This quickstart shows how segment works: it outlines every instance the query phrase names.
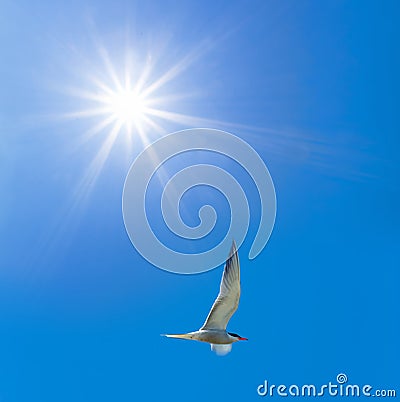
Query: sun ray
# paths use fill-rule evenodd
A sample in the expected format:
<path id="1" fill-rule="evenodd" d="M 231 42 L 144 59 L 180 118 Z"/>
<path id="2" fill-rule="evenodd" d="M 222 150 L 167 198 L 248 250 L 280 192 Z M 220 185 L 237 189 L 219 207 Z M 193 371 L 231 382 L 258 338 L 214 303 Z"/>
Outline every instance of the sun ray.
<path id="1" fill-rule="evenodd" d="M 173 122 L 181 124 L 190 125 L 203 125 L 216 124 L 223 125 L 223 122 L 221 122 L 214 120 L 198 117 L 186 114 L 178 113 L 159 109 L 151 108 L 147 108 L 147 113 L 152 116 L 154 116 Z"/>
<path id="2" fill-rule="evenodd" d="M 111 96 L 115 91 L 110 87 L 96 77 L 92 76 L 90 76 L 89 79 L 93 84 L 97 90 L 100 90 L 104 92 L 104 95 L 108 95 Z"/>
<path id="3" fill-rule="evenodd" d="M 149 54 L 146 58 L 146 62 L 136 83 L 135 90 L 139 92 L 143 92 L 143 88 L 146 84 L 149 78 L 152 71 L 152 65 L 150 61 L 150 57 Z"/>
<path id="4" fill-rule="evenodd" d="M 109 155 L 120 130 L 122 123 L 119 123 L 114 125 L 109 134 L 104 140 L 102 145 L 92 161 L 89 166 L 86 172 L 81 181 L 77 187 L 75 191 L 75 198 L 83 201 L 87 197 L 94 185 Z"/>
<path id="5" fill-rule="evenodd" d="M 104 107 L 100 107 L 90 108 L 82 110 L 78 110 L 61 114 L 60 117 L 66 119 L 87 118 L 99 116 L 104 116 L 108 114 L 110 110 L 109 107 L 102 106 Z"/>
<path id="6" fill-rule="evenodd" d="M 175 78 L 184 71 L 210 47 L 210 41 L 205 41 L 197 48 L 185 56 L 178 62 L 163 74 L 151 84 L 145 88 L 143 92 L 144 96 L 148 96 L 158 89 L 163 86 L 167 83 Z"/>
<path id="7" fill-rule="evenodd" d="M 157 133 L 161 135 L 164 133 L 165 133 L 165 129 L 164 129 L 158 124 L 155 121 L 148 117 L 149 116 L 144 115 L 143 118 L 144 122 L 154 129 Z"/>
<path id="8" fill-rule="evenodd" d="M 73 97 L 82 99 L 83 100 L 87 100 L 100 103 L 104 101 L 104 100 L 107 95 L 110 96 L 114 93 L 110 90 L 107 94 L 86 90 L 80 89 L 82 88 L 78 88 L 68 87 L 64 92 Z"/>
<path id="9" fill-rule="evenodd" d="M 122 90 L 122 85 L 120 80 L 117 74 L 109 56 L 109 54 L 107 50 L 104 46 L 100 45 L 99 45 L 98 49 L 99 53 L 102 58 L 107 71 L 114 84 L 116 89 L 118 90 Z"/>
<path id="10" fill-rule="evenodd" d="M 189 92 L 181 93 L 176 93 L 168 95 L 160 96 L 151 96 L 148 100 L 147 105 L 148 103 L 148 107 L 159 105 L 171 104 L 171 103 L 179 101 L 197 98 L 204 94 L 204 92 L 198 91 L 193 91 Z"/>
<path id="11" fill-rule="evenodd" d="M 115 121 L 114 116 L 108 116 L 102 120 L 94 126 L 90 127 L 81 137 L 79 143 L 81 145 L 82 145 L 90 140 L 91 138 L 100 133 L 108 126 L 112 124 Z"/>

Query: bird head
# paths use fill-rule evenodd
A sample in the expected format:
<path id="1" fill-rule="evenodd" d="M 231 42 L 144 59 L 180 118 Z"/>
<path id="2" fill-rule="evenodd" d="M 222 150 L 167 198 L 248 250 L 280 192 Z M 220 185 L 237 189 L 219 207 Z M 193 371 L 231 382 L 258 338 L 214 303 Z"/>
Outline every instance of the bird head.
<path id="1" fill-rule="evenodd" d="M 228 332 L 229 335 L 237 339 L 236 340 L 236 341 L 240 341 L 249 340 L 246 338 L 242 337 L 237 334 Z"/>

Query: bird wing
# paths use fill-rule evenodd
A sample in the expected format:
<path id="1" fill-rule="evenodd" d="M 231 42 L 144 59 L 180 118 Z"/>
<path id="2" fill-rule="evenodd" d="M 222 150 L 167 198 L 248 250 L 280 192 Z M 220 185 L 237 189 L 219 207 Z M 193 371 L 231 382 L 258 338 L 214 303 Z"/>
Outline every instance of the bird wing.
<path id="1" fill-rule="evenodd" d="M 226 262 L 220 286 L 220 291 L 213 305 L 201 330 L 208 329 L 212 329 L 225 330 L 230 319 L 237 309 L 238 307 L 240 296 L 240 267 L 237 249 L 235 243 L 233 241 L 228 260 Z"/>

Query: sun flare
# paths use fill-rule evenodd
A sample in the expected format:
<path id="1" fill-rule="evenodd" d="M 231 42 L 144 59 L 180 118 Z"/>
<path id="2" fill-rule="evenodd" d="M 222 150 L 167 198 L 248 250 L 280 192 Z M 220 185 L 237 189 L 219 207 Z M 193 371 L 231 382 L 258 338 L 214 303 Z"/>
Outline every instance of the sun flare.
<path id="1" fill-rule="evenodd" d="M 111 114 L 118 124 L 130 127 L 134 124 L 138 125 L 143 119 L 146 113 L 146 98 L 141 94 L 133 89 L 127 88 L 122 90 L 114 92 L 104 99 L 104 103 L 109 107 L 109 113 Z"/>
<path id="2" fill-rule="evenodd" d="M 196 92 L 188 91 L 187 86 L 178 85 L 180 76 L 209 48 L 209 42 L 202 43 L 178 60 L 171 60 L 170 66 L 160 71 L 156 62 L 161 59 L 157 55 L 153 57 L 147 56 L 141 58 L 133 53 L 130 48 L 126 49 L 122 58 L 112 59 L 107 48 L 96 41 L 96 49 L 102 62 L 90 66 L 81 85 L 73 86 L 66 89 L 67 93 L 79 100 L 80 108 L 63 114 L 66 119 L 87 119 L 88 128 L 80 134 L 79 145 L 88 143 L 97 137 L 102 137 L 101 143 L 90 163 L 77 189 L 77 194 L 88 194 L 108 158 L 115 144 L 125 142 L 126 154 L 130 161 L 132 156 L 158 138 L 166 134 L 171 128 L 216 125 L 216 121 L 197 117 L 181 112 L 187 108 L 187 104 L 181 103 L 186 99 L 191 99 Z M 177 87 L 184 88 L 183 92 L 177 92 Z M 183 108 L 178 112 L 176 111 L 179 105 Z"/>

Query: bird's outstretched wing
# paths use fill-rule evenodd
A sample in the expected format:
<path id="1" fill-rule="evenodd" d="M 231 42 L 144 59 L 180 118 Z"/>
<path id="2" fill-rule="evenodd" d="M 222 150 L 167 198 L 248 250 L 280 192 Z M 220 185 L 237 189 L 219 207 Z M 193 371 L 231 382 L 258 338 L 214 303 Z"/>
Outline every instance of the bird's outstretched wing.
<path id="1" fill-rule="evenodd" d="M 215 301 L 201 330 L 208 329 L 212 329 L 225 330 L 230 319 L 237 309 L 238 307 L 240 296 L 240 268 L 238 254 L 235 242 L 233 242 L 232 245 L 228 260 L 226 262 L 220 286 L 220 291 Z"/>

